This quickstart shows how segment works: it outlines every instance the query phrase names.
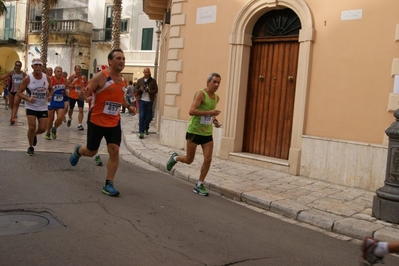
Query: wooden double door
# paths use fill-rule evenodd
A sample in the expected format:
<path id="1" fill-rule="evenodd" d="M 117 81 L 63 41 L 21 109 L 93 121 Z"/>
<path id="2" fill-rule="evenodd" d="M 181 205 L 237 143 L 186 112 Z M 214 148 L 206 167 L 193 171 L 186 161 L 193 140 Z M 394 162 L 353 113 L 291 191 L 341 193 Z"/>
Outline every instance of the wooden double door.
<path id="1" fill-rule="evenodd" d="M 253 40 L 253 45 L 251 49 L 250 65 L 249 69 L 247 95 L 245 114 L 243 147 L 241 151 L 282 159 L 288 159 L 289 153 L 292 130 L 296 79 L 298 60 L 299 44 L 297 36 L 283 36 L 285 37 L 267 38 L 258 38 Z"/>

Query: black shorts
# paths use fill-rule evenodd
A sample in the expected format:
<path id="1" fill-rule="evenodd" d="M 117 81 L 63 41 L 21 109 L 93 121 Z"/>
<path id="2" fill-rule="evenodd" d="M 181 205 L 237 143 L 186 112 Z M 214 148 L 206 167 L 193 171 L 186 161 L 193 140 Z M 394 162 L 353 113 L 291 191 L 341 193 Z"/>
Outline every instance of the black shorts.
<path id="1" fill-rule="evenodd" d="M 77 99 L 69 98 L 70 108 L 70 109 L 74 109 L 76 102 L 78 103 L 78 107 L 81 108 L 85 107 L 84 106 L 84 101 Z"/>
<path id="2" fill-rule="evenodd" d="M 36 111 L 28 109 L 26 109 L 26 113 L 27 117 L 29 115 L 36 116 L 38 120 L 39 119 L 42 118 L 47 118 L 48 116 L 48 111 Z"/>
<path id="3" fill-rule="evenodd" d="M 205 136 L 189 133 L 187 131 L 186 136 L 186 140 L 189 140 L 194 143 L 198 145 L 200 145 L 208 143 L 212 141 L 213 141 L 213 136 Z"/>
<path id="4" fill-rule="evenodd" d="M 8 92 L 12 95 L 15 96 L 17 92 Z"/>
<path id="5" fill-rule="evenodd" d="M 87 145 L 88 150 L 93 151 L 98 150 L 100 146 L 102 138 L 104 137 L 108 146 L 109 143 L 117 144 L 119 146 L 120 146 L 122 133 L 120 124 L 115 127 L 104 127 L 96 125 L 90 122 L 88 122 L 87 139 Z"/>

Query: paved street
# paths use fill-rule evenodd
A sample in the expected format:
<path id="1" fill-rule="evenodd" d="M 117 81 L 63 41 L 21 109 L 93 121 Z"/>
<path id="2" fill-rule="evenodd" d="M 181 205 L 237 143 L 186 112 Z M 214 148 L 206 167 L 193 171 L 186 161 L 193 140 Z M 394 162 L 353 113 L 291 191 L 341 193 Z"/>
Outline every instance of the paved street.
<path id="1" fill-rule="evenodd" d="M 9 126 L 9 114 L 0 103 L 0 131 L 3 141 L 0 146 L 0 157 L 3 164 L 0 188 L 6 192 L 1 194 L 2 210 L 47 210 L 64 227 L 73 231 L 46 230 L 46 234 L 39 233 L 2 237 L 10 240 L 5 254 L 11 254 L 22 245 L 24 254 L 18 254 L 14 262 L 5 265 L 52 265 L 56 258 L 62 258 L 62 265 L 69 265 L 84 261 L 84 265 L 111 264 L 116 258 L 120 259 L 120 265 L 239 265 L 356 265 L 359 254 L 359 241 L 357 235 L 361 236 L 373 226 L 376 232 L 392 232 L 395 237 L 395 225 L 374 221 L 365 214 L 366 219 L 353 218 L 348 222 L 343 206 L 333 205 L 326 198 L 325 209 L 340 209 L 343 214 L 338 220 L 335 214 L 313 210 L 300 212 L 301 204 L 291 205 L 294 199 L 301 200 L 301 196 L 293 192 L 300 182 L 306 188 L 307 180 L 296 176 L 291 181 L 286 174 L 262 170 L 231 162 L 215 159 L 207 183 L 211 193 L 210 198 L 202 198 L 192 193 L 192 184 L 195 180 L 201 160 L 201 155 L 191 167 L 177 164 L 172 172 L 163 173 L 166 159 L 173 149 L 158 145 L 156 134 L 151 134 L 141 141 L 136 137 L 137 118 L 123 116 L 124 138 L 125 145 L 121 146 L 121 163 L 117 183 L 123 195 L 118 199 L 107 197 L 100 192 L 104 168 L 94 166 L 91 158 L 83 158 L 77 167 L 71 168 L 65 158 L 65 153 L 70 153 L 77 143 L 85 143 L 86 131 L 77 131 L 76 114 L 71 127 L 61 126 L 57 140 L 45 140 L 43 135 L 39 136 L 34 158 L 25 155 L 27 147 L 25 110 L 21 107 L 16 125 Z M 344 188 L 313 181 L 315 192 L 323 191 L 337 200 L 343 197 L 349 202 Z M 192 233 L 189 228 L 200 234 L 213 235 L 206 241 L 188 241 Z M 399 261 L 396 257 L 388 256 L 386 265 L 397 265 Z M 262 175 L 272 190 L 267 190 L 265 184 L 254 178 L 254 172 L 256 176 Z M 293 195 L 288 197 L 281 182 L 287 182 Z M 111 245 L 112 255 L 104 254 L 103 246 Z M 311 213 L 304 216 L 290 217 L 293 212 Z M 100 152 L 106 162 L 105 143 Z M 52 169 L 57 162 L 62 162 L 62 166 L 57 170 Z M 271 207 L 268 212 L 259 208 L 265 208 L 268 200 Z M 243 245 L 230 245 L 234 243 L 244 243 L 249 246 L 243 250 Z M 9 162 L 20 163 L 21 167 L 12 172 L 16 165 Z M 147 260 L 135 252 L 131 253 L 132 249 L 147 256 Z M 27 168 L 33 174 L 26 181 Z M 272 193 L 280 186 L 279 197 Z M 168 187 L 167 197 L 163 197 L 164 187 Z M 30 264 L 24 263 L 33 256 L 35 260 Z M 199 220 L 190 220 L 198 215 L 204 216 Z M 241 182 L 238 176 L 247 176 L 246 180 Z M 332 222 L 330 230 L 322 228 Z M 254 193 L 258 195 L 256 205 L 253 197 Z M 241 212 L 238 218 L 230 215 Z M 113 230 L 117 231 L 116 241 L 113 235 Z M 42 168 L 49 170 L 39 175 Z M 97 233 L 103 229 L 106 236 Z M 95 238 L 97 245 L 88 240 Z M 238 239 L 231 239 L 231 235 L 237 235 Z M 356 195 L 362 201 L 368 201 L 362 199 L 362 195 Z M 16 185 L 11 188 L 4 183 Z M 141 262 L 129 264 L 136 259 Z M 234 201 L 225 201 L 224 196 Z M 369 222 L 366 227 L 361 221 Z M 185 225 L 181 229 L 175 225 Z M 151 246 L 141 246 L 144 242 Z M 41 251 L 37 254 L 33 247 Z M 115 243 L 126 243 L 121 246 Z M 136 233 L 131 232 L 132 227 Z"/>

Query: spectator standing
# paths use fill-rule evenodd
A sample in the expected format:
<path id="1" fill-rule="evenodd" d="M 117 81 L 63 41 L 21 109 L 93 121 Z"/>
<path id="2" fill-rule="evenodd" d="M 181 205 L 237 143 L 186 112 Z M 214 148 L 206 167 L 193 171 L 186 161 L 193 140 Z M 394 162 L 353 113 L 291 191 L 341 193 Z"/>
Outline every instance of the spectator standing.
<path id="1" fill-rule="evenodd" d="M 143 71 L 144 76 L 138 80 L 136 85 L 134 91 L 137 95 L 139 102 L 139 138 L 142 139 L 144 138 L 144 134 L 147 135 L 149 134 L 148 130 L 153 117 L 153 103 L 158 92 L 158 88 L 156 80 L 151 77 L 151 72 L 149 68 L 145 68 Z"/>

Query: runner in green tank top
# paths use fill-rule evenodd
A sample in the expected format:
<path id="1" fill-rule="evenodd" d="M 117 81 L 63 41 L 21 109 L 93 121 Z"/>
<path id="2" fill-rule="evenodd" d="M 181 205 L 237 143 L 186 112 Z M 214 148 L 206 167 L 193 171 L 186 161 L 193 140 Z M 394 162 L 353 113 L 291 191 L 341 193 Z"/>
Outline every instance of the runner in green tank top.
<path id="1" fill-rule="evenodd" d="M 178 161 L 183 163 L 190 164 L 193 162 L 195 155 L 197 146 L 201 145 L 203 151 L 204 159 L 200 172 L 199 180 L 192 191 L 202 196 L 208 196 L 208 193 L 203 184 L 210 167 L 212 159 L 213 147 L 213 126 L 219 128 L 221 125 L 216 118 L 222 111 L 215 109 L 219 99 L 218 95 L 216 93 L 220 85 L 221 79 L 220 75 L 216 73 L 211 73 L 207 79 L 207 87 L 196 93 L 189 111 L 191 118 L 189 122 L 186 137 L 187 143 L 186 145 L 187 151 L 186 155 L 179 156 L 176 152 L 173 153 L 167 163 L 167 168 L 169 172 Z"/>

